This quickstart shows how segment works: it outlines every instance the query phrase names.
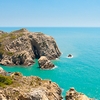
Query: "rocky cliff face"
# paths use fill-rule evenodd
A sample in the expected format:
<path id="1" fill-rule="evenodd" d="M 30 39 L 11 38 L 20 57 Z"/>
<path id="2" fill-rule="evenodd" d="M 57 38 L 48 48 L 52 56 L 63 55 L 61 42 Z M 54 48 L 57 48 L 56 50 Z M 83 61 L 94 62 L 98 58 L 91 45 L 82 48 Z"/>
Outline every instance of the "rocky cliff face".
<path id="1" fill-rule="evenodd" d="M 25 29 L 22 29 L 15 31 L 8 34 L 6 32 L 4 36 L 4 33 L 2 34 L 0 34 L 0 49 L 1 47 L 0 56 L 0 64 L 7 65 L 26 65 L 28 66 L 34 63 L 33 59 L 36 58 L 40 58 L 42 56 L 46 56 L 49 60 L 53 59 L 58 58 L 61 54 L 53 37 L 46 35 L 42 33 L 38 32 L 33 33 L 28 31 Z"/>
<path id="2" fill-rule="evenodd" d="M 11 78 L 13 82 L 11 83 L 13 84 L 7 85 L 4 87 L 0 86 L 0 100 L 62 100 L 61 91 L 61 90 L 57 84 L 52 82 L 49 80 L 42 80 L 41 78 L 34 76 L 27 77 L 22 75 L 21 73 L 17 72 L 9 74 L 9 78 Z M 0 76 L 0 83 L 2 79 Z"/>

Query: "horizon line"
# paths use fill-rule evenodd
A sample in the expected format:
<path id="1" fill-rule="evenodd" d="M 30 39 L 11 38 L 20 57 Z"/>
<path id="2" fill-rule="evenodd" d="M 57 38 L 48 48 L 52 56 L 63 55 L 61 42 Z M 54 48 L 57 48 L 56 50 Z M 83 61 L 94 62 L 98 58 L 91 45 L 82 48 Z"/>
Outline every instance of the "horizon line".
<path id="1" fill-rule="evenodd" d="M 100 28 L 100 26 L 0 26 L 1 28 L 8 27 L 17 27 L 22 28 L 29 27 L 33 27 L 37 28 L 38 27 L 43 28 L 41 27 L 50 28 Z"/>

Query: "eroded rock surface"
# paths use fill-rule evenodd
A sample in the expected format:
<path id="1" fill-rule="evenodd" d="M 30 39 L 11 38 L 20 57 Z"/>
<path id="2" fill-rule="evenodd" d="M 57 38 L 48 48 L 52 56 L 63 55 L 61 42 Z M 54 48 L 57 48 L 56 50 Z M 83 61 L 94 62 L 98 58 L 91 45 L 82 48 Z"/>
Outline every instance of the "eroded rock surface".
<path id="1" fill-rule="evenodd" d="M 24 29 L 20 29 L 20 30 L 15 31 L 8 34 L 9 33 L 0 34 L 0 64 L 7 65 L 24 65 L 28 66 L 33 64 L 35 62 L 31 60 L 37 58 L 40 58 L 42 56 L 46 56 L 49 60 L 53 59 L 58 58 L 61 54 L 53 37 L 46 35 L 40 32 L 34 32 L 34 33 L 27 31 L 29 30 Z"/>
<path id="2" fill-rule="evenodd" d="M 48 58 L 44 56 L 41 56 L 38 61 L 39 65 L 41 69 L 50 69 L 54 67 L 54 63 L 53 65 L 50 60 L 46 59 Z"/>
<path id="3" fill-rule="evenodd" d="M 49 80 L 42 80 L 41 78 L 34 76 L 27 77 L 22 75 L 22 74 L 18 72 L 13 72 L 15 73 L 11 73 L 9 77 L 11 80 L 12 78 L 13 83 L 9 85 L 6 85 L 5 88 L 0 85 L 0 100 L 62 100 L 61 91 L 61 90 L 57 84 L 52 82 Z"/>
<path id="4" fill-rule="evenodd" d="M 74 88 L 70 88 L 70 89 L 71 90 L 67 91 L 65 99 L 68 100 L 94 100 L 89 98 L 85 95 L 85 94 L 77 92 Z"/>

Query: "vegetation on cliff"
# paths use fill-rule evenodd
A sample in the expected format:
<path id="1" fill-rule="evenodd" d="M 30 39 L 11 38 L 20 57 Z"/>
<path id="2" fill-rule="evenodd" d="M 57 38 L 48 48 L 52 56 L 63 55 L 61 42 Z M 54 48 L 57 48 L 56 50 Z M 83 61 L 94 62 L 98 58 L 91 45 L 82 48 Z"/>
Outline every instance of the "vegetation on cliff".
<path id="1" fill-rule="evenodd" d="M 1 57 L 4 53 L 5 54 L 9 56 L 12 56 L 14 53 L 10 51 L 5 50 L 5 46 L 14 40 L 24 35 L 22 34 L 24 33 L 20 33 L 20 32 L 17 34 L 16 34 L 13 32 L 9 33 L 3 32 L 4 33 L 0 34 L 0 55 Z"/>
<path id="2" fill-rule="evenodd" d="M 6 87 L 6 85 L 11 85 L 13 82 L 12 78 L 9 76 L 0 75 L 0 87 Z"/>

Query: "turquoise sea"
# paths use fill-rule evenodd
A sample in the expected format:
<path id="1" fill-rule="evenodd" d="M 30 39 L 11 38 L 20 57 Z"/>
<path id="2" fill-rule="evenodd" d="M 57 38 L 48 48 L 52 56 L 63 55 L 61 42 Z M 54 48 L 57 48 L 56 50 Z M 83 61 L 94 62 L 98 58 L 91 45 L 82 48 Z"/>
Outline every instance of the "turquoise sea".
<path id="1" fill-rule="evenodd" d="M 49 35 L 54 37 L 57 43 L 59 48 L 62 53 L 61 57 L 57 59 L 52 61 L 56 66 L 56 68 L 51 70 L 42 70 L 38 68 L 37 58 L 35 61 L 36 63 L 33 65 L 29 67 L 25 67 L 17 66 L 17 67 L 1 66 L 7 71 L 14 72 L 16 72 L 14 71 L 23 73 L 23 75 L 29 76 L 33 75 L 38 76 L 44 79 L 49 79 L 56 83 L 61 87 L 63 91 L 62 95 L 64 96 L 67 90 L 71 87 L 75 87 L 76 90 L 82 92 L 88 96 L 94 98 L 96 98 L 96 100 L 100 100 L 100 28 L 85 28 L 65 27 L 26 27 L 29 31 L 36 32 L 42 32 Z M 10 32 L 14 30 L 20 29 L 22 27 L 0 27 L 0 30 L 7 31 L 5 32 Z M 69 53 L 73 55 L 73 58 L 67 58 L 67 56 Z"/>

